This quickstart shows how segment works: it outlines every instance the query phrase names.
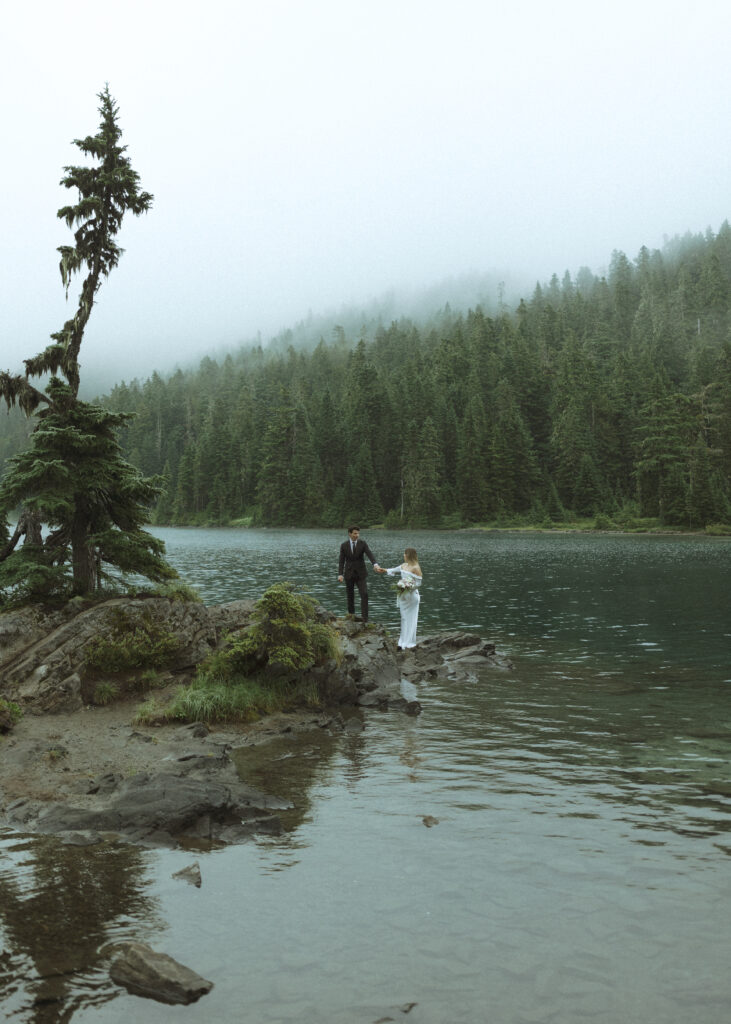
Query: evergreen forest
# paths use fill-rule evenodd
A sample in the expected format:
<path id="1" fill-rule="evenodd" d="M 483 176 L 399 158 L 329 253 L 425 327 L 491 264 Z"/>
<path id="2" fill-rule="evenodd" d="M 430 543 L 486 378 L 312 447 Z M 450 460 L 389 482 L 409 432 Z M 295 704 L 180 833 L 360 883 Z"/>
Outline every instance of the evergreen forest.
<path id="1" fill-rule="evenodd" d="M 160 476 L 163 487 L 152 513 L 153 523 L 178 525 L 361 526 L 456 527 L 474 524 L 547 526 L 588 520 L 598 528 L 661 526 L 696 530 L 731 523 L 731 228 L 726 221 L 718 231 L 669 239 L 659 251 L 642 248 L 634 260 L 615 250 L 605 276 L 583 268 L 575 275 L 554 276 L 513 308 L 456 312 L 447 306 L 428 318 L 367 325 L 353 338 L 337 325 L 314 346 L 252 345 L 217 361 L 206 356 L 196 370 L 117 385 L 101 402 L 113 413 L 135 413 L 119 434 L 125 456 L 145 476 Z M 0 458 L 16 448 L 21 429 L 16 421 L 0 437 Z"/>

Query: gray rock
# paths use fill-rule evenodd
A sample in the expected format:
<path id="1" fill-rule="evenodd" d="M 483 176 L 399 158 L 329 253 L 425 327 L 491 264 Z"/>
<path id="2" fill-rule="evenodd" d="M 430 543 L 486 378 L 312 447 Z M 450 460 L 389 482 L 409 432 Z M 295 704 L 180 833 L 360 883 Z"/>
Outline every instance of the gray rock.
<path id="1" fill-rule="evenodd" d="M 208 778 L 195 778 L 168 773 L 141 773 L 123 781 L 94 807 L 77 807 L 62 803 L 40 804 L 20 800 L 6 809 L 7 820 L 12 824 L 31 825 L 38 832 L 50 834 L 93 831 L 120 834 L 137 842 L 152 840 L 155 844 L 174 845 L 176 837 L 187 836 L 225 841 L 242 841 L 257 833 L 279 834 L 282 822 L 273 811 L 291 806 L 287 801 L 270 797 L 240 783 L 234 770 L 221 773 L 224 781 Z"/>
<path id="2" fill-rule="evenodd" d="M 424 637 L 416 646 L 400 655 L 400 667 L 405 678 L 412 682 L 436 676 L 445 677 L 455 680 L 473 675 L 475 669 L 508 670 L 512 668 L 512 663 L 506 658 L 498 654 L 494 644 L 484 640 L 476 634 L 458 631 Z"/>
<path id="3" fill-rule="evenodd" d="M 169 1004 L 191 1004 L 213 989 L 213 984 L 166 954 L 155 952 L 146 943 L 128 942 L 117 947 L 119 954 L 110 966 L 109 974 L 113 981 L 133 994 Z"/>

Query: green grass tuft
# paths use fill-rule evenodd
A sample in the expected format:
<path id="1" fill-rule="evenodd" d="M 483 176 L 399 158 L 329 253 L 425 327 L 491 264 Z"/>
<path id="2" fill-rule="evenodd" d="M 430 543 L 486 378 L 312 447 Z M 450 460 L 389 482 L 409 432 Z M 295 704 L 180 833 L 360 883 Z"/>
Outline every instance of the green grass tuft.
<path id="1" fill-rule="evenodd" d="M 106 705 L 112 702 L 118 695 L 118 687 L 113 683 L 103 681 L 98 683 L 94 690 L 93 699 L 93 703 L 97 705 Z"/>

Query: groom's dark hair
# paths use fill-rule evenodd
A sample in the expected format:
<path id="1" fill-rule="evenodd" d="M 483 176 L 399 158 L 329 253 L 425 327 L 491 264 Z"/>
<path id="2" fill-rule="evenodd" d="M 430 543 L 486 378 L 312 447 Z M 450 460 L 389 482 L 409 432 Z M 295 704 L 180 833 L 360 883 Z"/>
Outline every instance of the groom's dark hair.
<path id="1" fill-rule="evenodd" d="M 355 529 L 356 530 L 360 531 L 360 527 L 355 525 L 348 527 L 348 533 L 352 533 Z"/>

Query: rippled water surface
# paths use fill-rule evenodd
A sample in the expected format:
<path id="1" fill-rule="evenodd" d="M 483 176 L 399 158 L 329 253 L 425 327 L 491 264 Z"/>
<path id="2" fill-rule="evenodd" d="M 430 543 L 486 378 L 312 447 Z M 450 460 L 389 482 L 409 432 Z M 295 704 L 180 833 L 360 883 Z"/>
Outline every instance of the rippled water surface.
<path id="1" fill-rule="evenodd" d="M 730 543 L 716 539 L 422 533 L 409 536 L 425 570 L 420 629 L 473 628 L 512 654 L 514 672 L 482 674 L 459 686 L 439 681 L 418 686 L 423 715 L 370 714 L 362 731 L 309 735 L 239 752 L 241 769 L 256 783 L 293 800 L 284 835 L 197 856 L 204 880 L 199 891 L 170 877 L 193 858 L 191 852 L 145 852 L 117 846 L 79 850 L 9 832 L 0 836 L 0 1003 L 11 1021 L 188 1021 L 325 1022 L 372 1022 L 386 1017 L 424 1024 L 460 1022 L 600 1024 L 726 1024 L 731 1017 L 731 916 L 731 663 Z M 209 602 L 257 596 L 268 583 L 284 577 L 298 582 L 334 611 L 345 605 L 336 581 L 338 533 L 322 531 L 215 531 L 163 530 L 171 560 Z M 132 937 L 150 942 L 215 981 L 213 993 L 183 1011 L 130 996 L 111 985 L 97 957 L 105 942 Z M 396 611 L 389 586 L 371 576 L 371 616 L 396 627 Z M 387 566 L 400 561 L 404 535 L 373 532 L 368 538 L 376 556 Z"/>

